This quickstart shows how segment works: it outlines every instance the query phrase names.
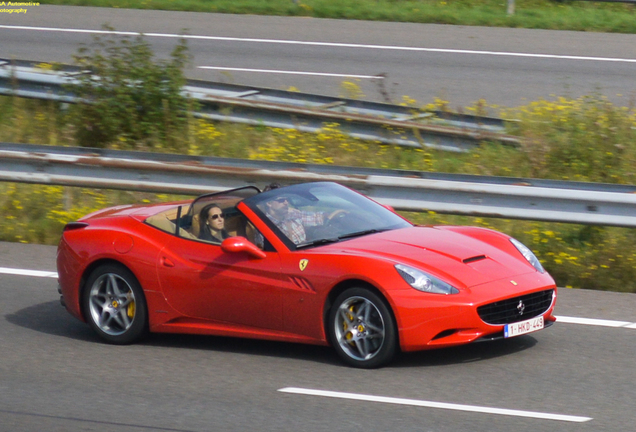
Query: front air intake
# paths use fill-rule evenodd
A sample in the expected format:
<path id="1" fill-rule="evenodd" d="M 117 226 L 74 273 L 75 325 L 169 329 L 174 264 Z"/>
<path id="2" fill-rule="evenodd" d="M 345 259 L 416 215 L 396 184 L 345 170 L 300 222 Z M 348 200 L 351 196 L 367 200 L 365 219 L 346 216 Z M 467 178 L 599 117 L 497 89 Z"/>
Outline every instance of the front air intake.
<path id="1" fill-rule="evenodd" d="M 478 307 L 477 311 L 480 317 L 485 323 L 493 325 L 502 325 L 527 320 L 538 316 L 546 312 L 552 304 L 554 290 L 551 289 L 522 296 L 515 297 Z"/>

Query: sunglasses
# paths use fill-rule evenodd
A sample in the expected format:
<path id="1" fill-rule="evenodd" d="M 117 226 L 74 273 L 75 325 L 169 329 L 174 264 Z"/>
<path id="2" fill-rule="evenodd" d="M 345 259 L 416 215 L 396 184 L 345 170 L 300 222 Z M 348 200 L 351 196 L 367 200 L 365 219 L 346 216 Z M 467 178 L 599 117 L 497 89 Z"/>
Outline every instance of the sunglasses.
<path id="1" fill-rule="evenodd" d="M 288 201 L 288 198 L 286 197 L 280 197 L 273 200 L 277 202 L 279 203 L 282 203 Z"/>
<path id="2" fill-rule="evenodd" d="M 219 218 L 224 218 L 223 214 L 214 214 L 210 216 L 211 221 L 212 220 L 215 220 Z"/>

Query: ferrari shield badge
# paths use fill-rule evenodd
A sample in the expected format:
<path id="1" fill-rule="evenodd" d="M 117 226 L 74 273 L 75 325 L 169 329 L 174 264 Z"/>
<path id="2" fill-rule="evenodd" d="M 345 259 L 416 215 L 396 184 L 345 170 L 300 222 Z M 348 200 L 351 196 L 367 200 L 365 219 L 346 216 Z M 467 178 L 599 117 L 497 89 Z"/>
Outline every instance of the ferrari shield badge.
<path id="1" fill-rule="evenodd" d="M 306 259 L 301 259 L 299 263 L 299 267 L 301 271 L 304 271 L 307 266 L 309 261 Z"/>

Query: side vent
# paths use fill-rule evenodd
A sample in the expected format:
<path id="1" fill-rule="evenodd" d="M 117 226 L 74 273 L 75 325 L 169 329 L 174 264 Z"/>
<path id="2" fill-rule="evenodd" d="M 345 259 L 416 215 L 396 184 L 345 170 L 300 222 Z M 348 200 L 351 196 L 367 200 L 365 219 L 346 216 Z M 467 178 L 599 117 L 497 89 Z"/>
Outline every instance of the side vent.
<path id="1" fill-rule="evenodd" d="M 306 279 L 302 278 L 294 277 L 290 277 L 290 281 L 297 287 L 302 290 L 305 291 L 315 292 L 315 290 L 313 287 Z"/>

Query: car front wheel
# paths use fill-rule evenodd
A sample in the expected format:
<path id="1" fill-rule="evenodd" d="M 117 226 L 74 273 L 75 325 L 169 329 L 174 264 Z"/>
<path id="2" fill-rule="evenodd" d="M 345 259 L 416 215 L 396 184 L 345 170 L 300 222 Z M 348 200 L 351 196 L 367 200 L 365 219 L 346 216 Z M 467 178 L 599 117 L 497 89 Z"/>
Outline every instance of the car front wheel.
<path id="1" fill-rule="evenodd" d="M 111 264 L 98 267 L 90 276 L 87 281 L 83 298 L 83 305 L 84 315 L 91 326 L 102 339 L 114 344 L 129 344 L 137 341 L 143 337 L 147 330 L 147 309 L 142 289 L 137 280 L 129 270 L 122 266 Z"/>
<path id="2" fill-rule="evenodd" d="M 338 296 L 329 315 L 329 335 L 332 344 L 342 359 L 351 366 L 362 368 L 375 368 L 385 365 L 391 361 L 396 352 L 397 342 L 396 327 L 391 313 L 385 301 L 370 290 L 362 288 L 350 288 Z"/>

